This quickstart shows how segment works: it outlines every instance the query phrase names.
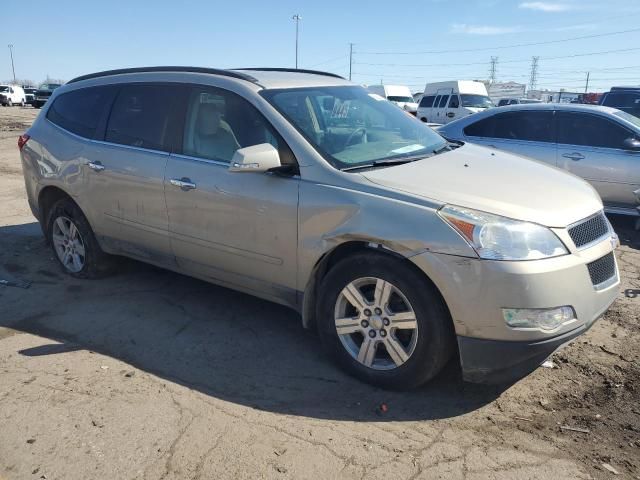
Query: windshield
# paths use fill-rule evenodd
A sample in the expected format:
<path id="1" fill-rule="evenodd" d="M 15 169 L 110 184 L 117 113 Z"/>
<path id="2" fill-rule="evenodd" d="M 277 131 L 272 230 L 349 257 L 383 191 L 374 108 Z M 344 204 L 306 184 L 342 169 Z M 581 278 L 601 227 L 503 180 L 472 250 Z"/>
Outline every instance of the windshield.
<path id="1" fill-rule="evenodd" d="M 628 113 L 625 111 L 618 111 L 613 114 L 624 120 L 631 123 L 637 127 L 640 128 L 640 119 L 639 117 L 632 114 Z M 640 111 L 637 112 L 640 114 Z"/>
<path id="2" fill-rule="evenodd" d="M 335 167 L 341 169 L 357 166 L 370 165 L 377 161 L 430 155 L 446 146 L 446 141 L 431 129 L 378 95 L 370 93 L 360 86 L 328 86 L 321 87 L 272 90 L 263 90 L 261 94 L 297 128 L 321 155 Z"/>
<path id="3" fill-rule="evenodd" d="M 386 98 L 390 101 L 395 102 L 414 103 L 414 99 L 412 97 L 402 96 L 389 96 Z"/>
<path id="4" fill-rule="evenodd" d="M 494 105 L 488 96 L 469 94 L 461 94 L 462 104 L 463 107 L 480 108 L 489 108 L 494 106 Z"/>

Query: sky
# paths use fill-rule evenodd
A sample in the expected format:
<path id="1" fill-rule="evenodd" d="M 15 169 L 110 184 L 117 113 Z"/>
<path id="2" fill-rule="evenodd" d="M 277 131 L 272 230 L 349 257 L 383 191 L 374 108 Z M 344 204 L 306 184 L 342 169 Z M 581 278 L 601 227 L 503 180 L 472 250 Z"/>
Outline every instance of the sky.
<path id="1" fill-rule="evenodd" d="M 27 20 L 3 22 L 0 31 L 0 82 L 13 79 L 8 45 L 12 43 L 16 78 L 40 82 L 48 77 L 67 80 L 79 75 L 108 69 L 156 65 L 184 65 L 223 68 L 260 66 L 295 67 L 295 23 L 291 16 L 299 14 L 299 67 L 329 71 L 349 77 L 349 43 L 353 43 L 352 81 L 364 84 L 405 84 L 418 92 L 428 82 L 459 79 L 489 79 L 491 58 L 496 56 L 495 81 L 530 82 L 532 56 L 538 56 L 538 88 L 584 91 L 587 72 L 590 78 L 589 91 L 603 91 L 614 85 L 640 84 L 640 0 L 424 0 L 409 2 L 344 0 L 298 1 L 139 0 L 105 2 L 61 0 L 55 2 L 30 0 L 28 10 L 35 13 Z"/>

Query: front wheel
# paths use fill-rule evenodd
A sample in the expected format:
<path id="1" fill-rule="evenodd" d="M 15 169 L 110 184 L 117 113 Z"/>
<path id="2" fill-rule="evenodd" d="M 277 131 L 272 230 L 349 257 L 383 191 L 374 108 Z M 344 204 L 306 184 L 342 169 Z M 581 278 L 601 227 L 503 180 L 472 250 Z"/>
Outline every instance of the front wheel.
<path id="1" fill-rule="evenodd" d="M 434 377 L 444 366 L 453 352 L 454 338 L 451 320 L 440 296 L 433 285 L 421 274 L 401 260 L 382 254 L 373 252 L 359 254 L 341 261 L 328 273 L 321 285 L 318 309 L 318 326 L 321 339 L 326 348 L 336 361 L 351 374 L 364 381 L 385 388 L 402 390 L 417 387 Z"/>
<path id="2" fill-rule="evenodd" d="M 12 100 L 9 99 L 6 104 L 6 106 L 11 107 L 13 106 L 13 104 Z"/>

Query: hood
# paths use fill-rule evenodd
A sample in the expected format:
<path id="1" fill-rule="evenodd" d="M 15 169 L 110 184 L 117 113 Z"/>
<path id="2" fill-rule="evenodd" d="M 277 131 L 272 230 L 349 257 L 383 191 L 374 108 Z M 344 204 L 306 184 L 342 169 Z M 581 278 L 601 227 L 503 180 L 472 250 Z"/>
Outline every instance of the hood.
<path id="1" fill-rule="evenodd" d="M 539 162 L 515 155 L 469 144 L 426 159 L 392 167 L 375 169 L 362 173 L 368 180 L 382 186 L 444 203 L 467 207 L 515 219 L 533 222 L 550 227 L 564 227 L 588 216 L 603 208 L 600 198 L 593 188 L 585 181 L 571 174 Z"/>
<path id="2" fill-rule="evenodd" d="M 418 105 L 417 103 L 409 102 L 392 102 L 394 103 L 401 108 L 405 110 L 410 112 L 414 112 L 417 111 Z"/>

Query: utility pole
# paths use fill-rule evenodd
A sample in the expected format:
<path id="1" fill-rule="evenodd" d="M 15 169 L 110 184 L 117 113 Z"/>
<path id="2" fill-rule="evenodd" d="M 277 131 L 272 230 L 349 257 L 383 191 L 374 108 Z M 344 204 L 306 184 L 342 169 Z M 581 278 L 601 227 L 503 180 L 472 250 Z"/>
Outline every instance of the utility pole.
<path id="1" fill-rule="evenodd" d="M 534 90 L 536 86 L 537 81 L 538 65 L 539 58 L 538 56 L 534 56 L 533 58 L 532 56 L 532 61 L 530 79 L 530 90 Z"/>
<path id="2" fill-rule="evenodd" d="M 353 55 L 353 43 L 349 43 L 350 48 L 349 59 L 349 79 L 351 82 L 352 77 L 352 73 Z"/>
<path id="3" fill-rule="evenodd" d="M 9 44 L 8 46 L 10 53 L 12 69 L 13 75 L 13 79 L 15 85 L 16 82 L 16 78 L 14 65 L 13 54 L 13 44 Z"/>
<path id="4" fill-rule="evenodd" d="M 589 83 L 590 72 L 587 72 L 586 76 L 585 93 L 588 93 L 588 89 Z"/>
<path id="5" fill-rule="evenodd" d="M 299 27 L 299 21 L 303 19 L 302 18 L 299 14 L 294 14 L 292 18 L 296 23 L 296 28 L 295 49 L 295 68 L 298 69 L 298 49 Z"/>
<path id="6" fill-rule="evenodd" d="M 496 79 L 496 69 L 498 61 L 498 57 L 496 56 L 492 56 L 491 59 L 490 69 L 489 80 L 490 84 L 491 84 L 495 83 Z"/>

